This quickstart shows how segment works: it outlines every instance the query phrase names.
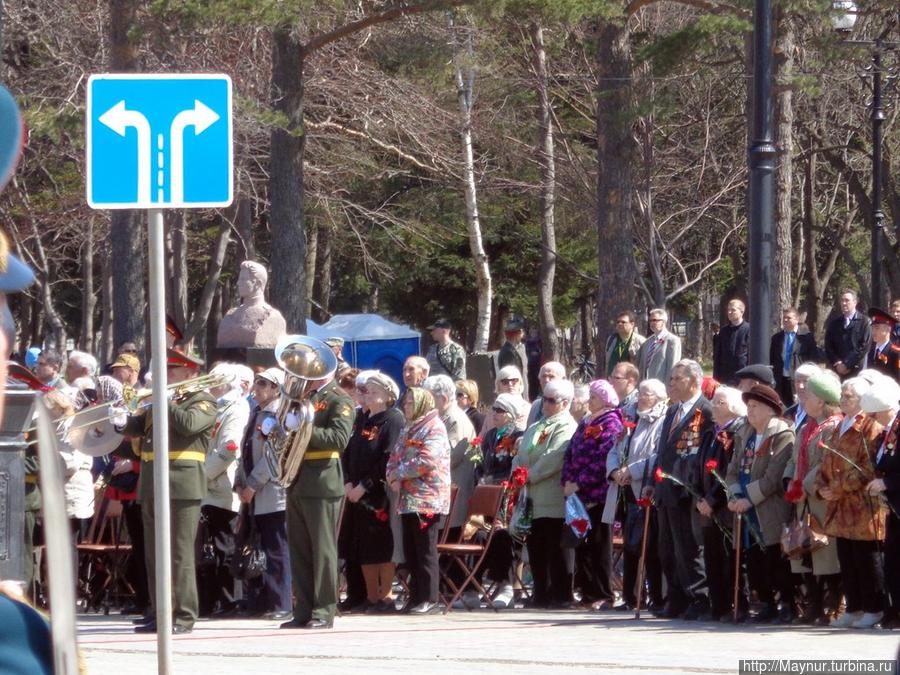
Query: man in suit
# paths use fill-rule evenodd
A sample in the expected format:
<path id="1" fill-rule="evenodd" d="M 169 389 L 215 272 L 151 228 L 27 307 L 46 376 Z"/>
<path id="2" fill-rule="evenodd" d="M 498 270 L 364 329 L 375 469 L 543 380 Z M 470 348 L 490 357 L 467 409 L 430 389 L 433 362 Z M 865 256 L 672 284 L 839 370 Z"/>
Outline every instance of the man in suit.
<path id="1" fill-rule="evenodd" d="M 709 612 L 709 603 L 702 554 L 693 532 L 692 521 L 693 499 L 687 490 L 669 479 L 663 478 L 653 487 L 644 488 L 644 496 L 652 495 L 656 500 L 659 521 L 659 552 L 668 587 L 667 602 L 659 615 L 665 618 L 683 617 L 686 621 L 699 619 Z M 703 370 L 696 361 L 685 359 L 674 364 L 668 386 L 668 392 L 671 402 L 663 423 L 653 475 L 658 476 L 659 470 L 689 485 L 697 460 L 699 451 L 707 436 L 714 432 L 710 403 L 701 393 Z"/>
<path id="2" fill-rule="evenodd" d="M 611 374 L 618 363 L 626 362 L 633 363 L 637 362 L 640 349 L 646 339 L 636 329 L 636 316 L 629 310 L 620 313 L 616 320 L 616 332 L 608 337 L 606 344 L 606 372 Z"/>
<path id="3" fill-rule="evenodd" d="M 667 382 L 670 374 L 675 363 L 681 359 L 681 339 L 667 330 L 668 315 L 665 309 L 652 309 L 649 315 L 650 336 L 641 347 L 638 358 L 638 365 L 641 380 L 652 378 Z"/>
<path id="4" fill-rule="evenodd" d="M 713 377 L 721 383 L 730 385 L 734 383 L 735 373 L 748 364 L 750 326 L 743 318 L 745 311 L 745 304 L 740 299 L 733 299 L 727 303 L 726 311 L 728 323 L 722 327 L 714 343 L 713 368 Z"/>
<path id="5" fill-rule="evenodd" d="M 815 337 L 808 329 L 801 329 L 799 322 L 799 314 L 795 308 L 791 307 L 782 310 L 782 323 L 783 329 L 772 336 L 770 344 L 770 362 L 775 381 L 775 388 L 786 405 L 790 406 L 794 398 L 793 382 L 796 368 L 803 363 L 817 360 L 819 350 L 816 344 Z"/>
<path id="6" fill-rule="evenodd" d="M 867 357 L 868 367 L 883 373 L 896 381 L 900 378 L 900 346 L 891 339 L 893 329 L 896 323 L 895 319 L 885 311 L 878 308 L 871 308 L 868 313 L 872 321 L 872 344 Z"/>
<path id="7" fill-rule="evenodd" d="M 854 290 L 846 289 L 841 293 L 840 300 L 841 314 L 830 321 L 825 331 L 824 344 L 827 361 L 843 380 L 858 374 L 866 365 L 866 358 L 871 342 L 871 324 L 868 317 L 857 311 L 858 295 Z"/>

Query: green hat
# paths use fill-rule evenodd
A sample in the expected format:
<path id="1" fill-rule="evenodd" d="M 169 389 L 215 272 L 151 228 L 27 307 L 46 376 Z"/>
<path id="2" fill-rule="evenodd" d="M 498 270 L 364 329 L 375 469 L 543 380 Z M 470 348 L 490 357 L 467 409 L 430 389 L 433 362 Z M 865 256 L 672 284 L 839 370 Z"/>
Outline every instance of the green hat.
<path id="1" fill-rule="evenodd" d="M 807 382 L 807 387 L 808 391 L 828 404 L 835 405 L 839 403 L 841 395 L 841 384 L 839 379 L 833 372 L 825 371 L 814 375 Z"/>

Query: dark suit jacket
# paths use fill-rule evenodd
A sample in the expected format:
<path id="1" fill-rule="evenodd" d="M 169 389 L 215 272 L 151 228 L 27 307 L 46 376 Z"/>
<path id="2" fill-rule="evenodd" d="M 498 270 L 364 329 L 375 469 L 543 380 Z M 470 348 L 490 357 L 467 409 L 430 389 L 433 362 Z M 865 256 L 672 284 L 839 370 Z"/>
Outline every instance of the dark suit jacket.
<path id="1" fill-rule="evenodd" d="M 721 328 L 714 343 L 713 366 L 713 377 L 721 383 L 731 385 L 734 381 L 734 374 L 748 364 L 750 325 L 745 320 L 737 326 L 726 325 Z"/>
<path id="2" fill-rule="evenodd" d="M 714 424 L 711 417 L 711 407 L 709 401 L 702 395 L 687 413 L 683 415 L 677 426 L 673 427 L 676 409 L 682 404 L 673 404 L 669 406 L 663 422 L 655 464 L 651 476 L 659 468 L 690 485 L 695 481 L 697 463 L 699 459 L 700 448 L 709 441 L 708 436 L 714 432 Z M 665 479 L 655 485 L 655 500 L 658 505 L 672 507 L 678 506 L 686 499 L 689 504 L 690 493 L 671 480 Z M 695 438 L 690 427 L 699 409 L 701 422 Z"/>
<path id="3" fill-rule="evenodd" d="M 868 317 L 858 311 L 851 320 L 848 327 L 844 328 L 844 315 L 839 315 L 830 321 L 827 326 L 824 338 L 824 348 L 829 366 L 839 361 L 843 361 L 845 365 L 850 371 L 849 376 L 857 374 L 866 366 L 866 358 L 871 342 L 871 323 Z"/>
<path id="4" fill-rule="evenodd" d="M 815 340 L 815 336 L 810 331 L 802 332 L 798 331 L 795 337 L 789 368 L 792 376 L 797 367 L 805 362 L 822 360 L 822 356 Z M 770 344 L 770 362 L 776 382 L 776 390 L 780 390 L 781 381 L 784 377 L 783 373 L 784 367 L 783 357 L 785 336 L 785 332 L 782 330 L 772 336 Z"/>

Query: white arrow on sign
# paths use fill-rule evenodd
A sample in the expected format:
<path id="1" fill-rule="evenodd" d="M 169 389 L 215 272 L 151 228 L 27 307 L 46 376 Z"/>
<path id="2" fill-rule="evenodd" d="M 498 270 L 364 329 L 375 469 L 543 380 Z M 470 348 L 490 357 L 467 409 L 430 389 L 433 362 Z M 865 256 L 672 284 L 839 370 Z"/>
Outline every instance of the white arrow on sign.
<path id="1" fill-rule="evenodd" d="M 173 120 L 170 129 L 171 154 L 170 169 L 171 182 L 170 201 L 176 204 L 183 203 L 184 197 L 183 135 L 186 127 L 193 126 L 195 136 L 203 133 L 208 127 L 220 119 L 218 114 L 200 101 L 195 99 L 193 109 L 185 110 L 178 113 Z"/>
<path id="2" fill-rule="evenodd" d="M 116 133 L 124 137 L 129 126 L 137 130 L 137 202 L 149 206 L 151 195 L 151 134 L 149 122 L 143 114 L 137 111 L 125 109 L 126 104 L 123 99 L 99 117 L 99 121 Z"/>

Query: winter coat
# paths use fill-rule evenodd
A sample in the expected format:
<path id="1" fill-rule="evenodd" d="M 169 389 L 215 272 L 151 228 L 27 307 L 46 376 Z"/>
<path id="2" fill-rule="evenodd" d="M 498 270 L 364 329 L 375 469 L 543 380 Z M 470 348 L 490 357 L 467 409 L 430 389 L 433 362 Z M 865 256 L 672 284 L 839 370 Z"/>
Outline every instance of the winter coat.
<path id="1" fill-rule="evenodd" d="M 781 418 L 773 417 L 758 442 L 753 454 L 750 467 L 750 481 L 745 491 L 741 486 L 740 479 L 747 443 L 758 433 L 749 423 L 735 435 L 734 449 L 725 480 L 734 495 L 749 499 L 752 503 L 758 519 L 762 537 L 766 546 L 779 544 L 784 525 L 791 518 L 791 505 L 784 500 L 784 488 L 783 479 L 785 468 L 791 456 L 794 434 L 793 427 Z"/>
<path id="2" fill-rule="evenodd" d="M 868 495 L 865 488 L 875 476 L 874 467 L 875 458 L 881 443 L 883 426 L 867 415 L 858 415 L 855 421 L 842 436 L 839 427 L 833 431 L 830 438 L 823 439 L 826 445 L 844 455 L 845 459 L 825 449 L 815 483 L 815 487 L 821 497 L 821 489 L 827 487 L 837 491 L 839 495 L 837 500 L 827 502 L 825 519 L 822 525 L 826 534 L 846 539 L 866 541 L 883 540 L 885 535 L 885 520 L 886 512 L 877 496 Z M 851 460 L 858 468 L 849 463 L 847 459 Z"/>
<path id="3" fill-rule="evenodd" d="M 204 469 L 207 479 L 207 496 L 202 500 L 202 505 L 210 505 L 235 512 L 239 510 L 240 502 L 238 496 L 234 491 L 234 479 L 240 460 L 240 447 L 250 414 L 249 405 L 244 397 L 220 401 L 217 418 L 207 451 Z"/>
<path id="4" fill-rule="evenodd" d="M 561 483 L 572 482 L 578 485 L 577 495 L 585 505 L 605 504 L 609 484 L 606 470 L 608 456 L 624 433 L 622 412 L 618 409 L 609 409 L 595 418 L 585 418 L 579 422 L 565 452 L 561 476 Z"/>
<path id="5" fill-rule="evenodd" d="M 533 518 L 564 518 L 564 497 L 560 480 L 565 451 L 577 425 L 567 409 L 557 414 L 539 421 L 527 429 L 522 439 L 520 450 L 513 462 L 513 470 L 519 466 L 528 467 L 528 493 L 533 505 Z"/>
<path id="6" fill-rule="evenodd" d="M 254 514 L 259 515 L 286 511 L 286 490 L 275 481 L 277 464 L 275 449 L 262 433 L 261 428 L 267 418 L 275 418 L 281 398 L 277 398 L 261 410 L 257 407 L 250 417 L 250 422 L 247 427 L 242 445 L 242 455 L 235 477 L 235 490 L 248 486 L 255 491 L 253 502 Z"/>
<path id="7" fill-rule="evenodd" d="M 469 499 L 474 489 L 475 483 L 475 466 L 469 454 L 471 442 L 476 436 L 475 430 L 468 416 L 457 405 L 452 405 L 444 415 L 440 418 L 446 428 L 451 451 L 450 460 L 451 483 L 457 486 L 456 503 L 449 522 L 450 527 L 460 527 L 466 520 Z"/>

